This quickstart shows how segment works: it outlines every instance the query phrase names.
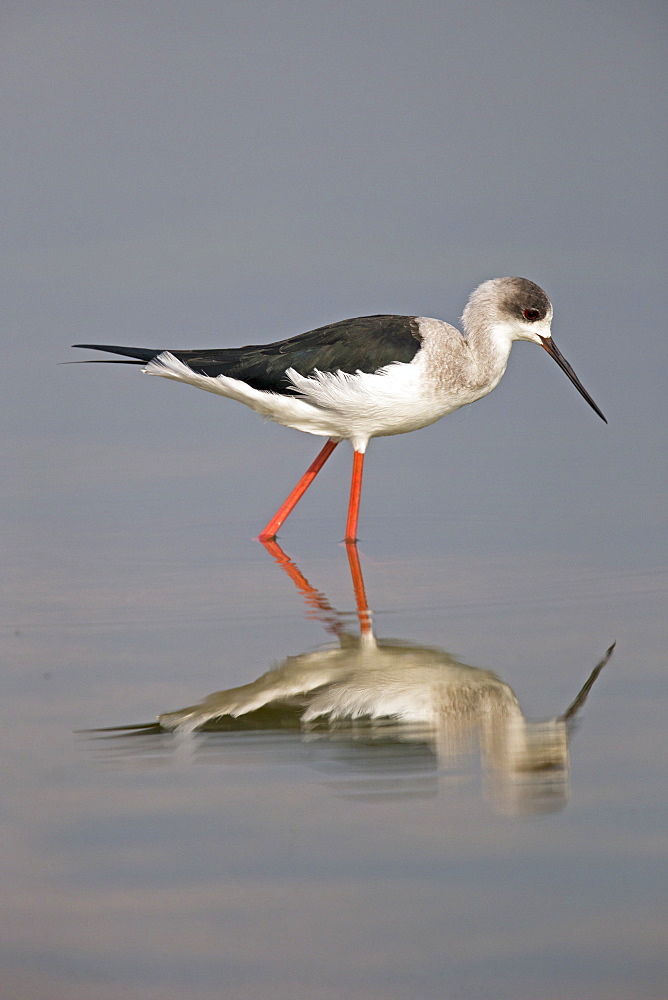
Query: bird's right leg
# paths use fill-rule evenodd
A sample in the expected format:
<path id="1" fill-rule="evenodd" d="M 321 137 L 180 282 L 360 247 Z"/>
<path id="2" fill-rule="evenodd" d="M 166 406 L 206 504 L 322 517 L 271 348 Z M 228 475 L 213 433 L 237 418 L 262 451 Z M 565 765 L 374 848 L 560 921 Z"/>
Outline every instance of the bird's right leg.
<path id="1" fill-rule="evenodd" d="M 258 541 L 265 542 L 274 539 L 280 527 L 306 491 L 339 442 L 330 438 L 310 466 L 273 517 L 258 536 Z"/>
<path id="2" fill-rule="evenodd" d="M 357 611 L 360 624 L 361 637 L 369 637 L 373 638 L 372 613 L 368 603 L 356 541 L 346 541 L 345 543 L 357 607 Z"/>
<path id="3" fill-rule="evenodd" d="M 360 503 L 365 453 L 355 450 L 353 454 L 353 467 L 349 505 L 345 539 L 345 543 L 355 543 L 357 538 L 357 529 Z"/>

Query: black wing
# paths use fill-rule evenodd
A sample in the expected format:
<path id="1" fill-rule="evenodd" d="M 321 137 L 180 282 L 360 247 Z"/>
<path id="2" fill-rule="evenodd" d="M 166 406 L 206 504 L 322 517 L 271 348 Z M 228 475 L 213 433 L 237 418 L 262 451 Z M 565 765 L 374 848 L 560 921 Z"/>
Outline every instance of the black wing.
<path id="1" fill-rule="evenodd" d="M 340 321 L 273 344 L 206 350 L 174 350 L 169 352 L 197 372 L 213 377 L 222 374 L 241 380 L 257 389 L 285 393 L 292 391 L 284 372 L 293 367 L 300 375 L 308 376 L 316 369 L 323 372 L 373 372 L 393 362 L 410 363 L 420 348 L 421 339 L 416 318 L 410 316 L 378 315 Z M 135 360 L 119 363 L 142 364 L 159 355 L 161 350 L 89 344 L 80 344 L 72 346 L 116 353 Z"/>

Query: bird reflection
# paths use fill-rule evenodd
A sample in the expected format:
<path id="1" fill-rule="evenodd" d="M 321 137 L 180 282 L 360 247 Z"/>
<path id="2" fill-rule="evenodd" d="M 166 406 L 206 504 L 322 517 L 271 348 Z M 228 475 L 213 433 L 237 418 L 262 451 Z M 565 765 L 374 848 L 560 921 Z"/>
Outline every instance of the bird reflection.
<path id="1" fill-rule="evenodd" d="M 486 794 L 496 811 L 513 814 L 557 811 L 569 798 L 569 743 L 578 714 L 598 676 L 612 654 L 611 646 L 566 711 L 542 721 L 526 720 L 513 689 L 491 671 L 467 665 L 442 649 L 375 636 L 356 544 L 346 543 L 357 610 L 355 632 L 321 592 L 315 589 L 274 540 L 264 546 L 297 587 L 305 600 L 309 617 L 317 618 L 334 641 L 327 647 L 289 657 L 249 684 L 209 694 L 199 703 L 160 715 L 154 730 L 265 733 L 299 732 L 301 743 L 324 743 L 340 777 L 336 788 L 341 795 L 436 794 L 439 783 L 471 770 L 470 762 L 479 758 Z M 270 752 L 275 760 L 276 739 Z"/>

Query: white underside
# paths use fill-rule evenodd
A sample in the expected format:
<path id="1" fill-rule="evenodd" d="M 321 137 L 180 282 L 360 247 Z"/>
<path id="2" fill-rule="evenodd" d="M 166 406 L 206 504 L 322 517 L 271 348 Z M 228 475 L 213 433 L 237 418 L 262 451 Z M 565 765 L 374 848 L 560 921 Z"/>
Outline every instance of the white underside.
<path id="1" fill-rule="evenodd" d="M 394 363 L 372 374 L 358 372 L 354 374 L 317 372 L 311 377 L 303 377 L 292 368 L 285 373 L 296 389 L 292 396 L 253 389 L 242 381 L 223 375 L 211 377 L 196 373 L 169 352 L 164 352 L 147 364 L 143 372 L 182 382 L 242 402 L 263 416 L 283 425 L 316 435 L 349 440 L 356 451 L 364 452 L 371 437 L 400 434 L 427 426 L 471 400 L 430 389 L 421 363 Z"/>
<path id="2" fill-rule="evenodd" d="M 459 664 L 442 651 L 375 641 L 359 647 L 323 649 L 310 653 L 289 657 L 280 665 L 249 684 L 208 695 L 200 704 L 159 716 L 163 727 L 191 731 L 212 719 L 228 716 L 237 718 L 268 706 L 295 704 L 302 709 L 301 720 L 306 723 L 317 719 L 338 720 L 393 718 L 408 723 L 435 725 L 446 716 L 471 713 L 481 718 L 495 710 L 507 718 L 521 717 L 521 712 L 513 691 L 492 673 Z"/>

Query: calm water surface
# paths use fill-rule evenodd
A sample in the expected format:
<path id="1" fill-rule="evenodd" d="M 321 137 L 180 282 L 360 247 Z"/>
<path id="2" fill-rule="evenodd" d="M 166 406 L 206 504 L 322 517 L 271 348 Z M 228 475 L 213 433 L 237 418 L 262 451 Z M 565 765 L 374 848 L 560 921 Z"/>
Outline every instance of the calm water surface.
<path id="1" fill-rule="evenodd" d="M 456 548 L 434 524 L 372 518 L 358 552 L 372 616 L 360 620 L 345 547 L 336 543 L 333 524 L 306 519 L 281 539 L 291 558 L 282 565 L 252 539 L 252 524 L 228 520 L 215 544 L 206 526 L 148 528 L 61 524 L 15 549 L 12 615 L 5 631 L 3 853 L 3 995 L 15 997 L 273 1000 L 398 1000 L 402 998 L 657 998 L 666 995 L 666 938 L 665 653 L 660 634 L 666 587 L 662 569 L 583 550 L 467 551 L 467 533 L 492 537 L 501 525 L 460 523 Z M 362 704 L 411 717 L 300 722 L 300 715 Z M 171 731 L 154 723 L 157 715 L 193 707 L 192 724 L 209 720 L 202 732 Z M 245 715 L 215 721 L 232 704 Z"/>
<path id="2" fill-rule="evenodd" d="M 43 3 L 2 3 L 2 272 L 0 498 L 3 604 L 0 671 L 0 1000 L 664 1000 L 668 996 L 666 552 L 665 115 L 666 3 L 242 3 Z M 274 342 L 346 317 L 381 313 L 432 316 L 456 322 L 474 286 L 508 273 L 538 281 L 555 303 L 554 339 L 610 422 L 604 425 L 543 350 L 517 343 L 500 385 L 487 397 L 418 432 L 373 440 L 366 462 L 358 554 L 371 615 L 362 614 L 342 537 L 350 478 L 350 448 L 338 448 L 280 534 L 286 561 L 252 541 L 323 444 L 259 419 L 248 408 L 123 366 L 60 364 L 90 356 L 67 345 L 92 342 L 199 349 Z"/>

